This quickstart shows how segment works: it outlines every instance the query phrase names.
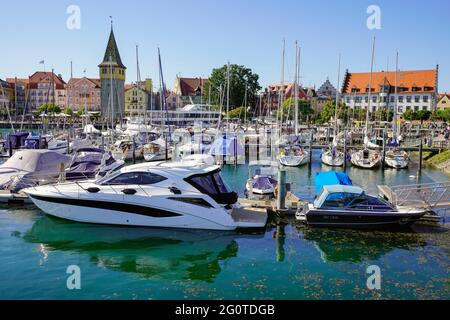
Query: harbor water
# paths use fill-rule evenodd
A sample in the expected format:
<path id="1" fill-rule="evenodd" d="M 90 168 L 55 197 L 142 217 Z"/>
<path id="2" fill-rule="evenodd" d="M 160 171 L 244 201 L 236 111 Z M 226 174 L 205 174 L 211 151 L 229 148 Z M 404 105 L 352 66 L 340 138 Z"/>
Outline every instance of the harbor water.
<path id="1" fill-rule="evenodd" d="M 418 224 L 406 231 L 365 231 L 318 229 L 305 226 L 288 217 L 272 217 L 265 231 L 250 233 L 115 227 L 81 224 L 48 217 L 34 207 L 5 207 L 0 207 L 0 299 L 449 299 L 450 243 L 448 218 L 444 212 L 443 222 L 438 226 Z M 355 184 L 360 185 L 371 193 L 376 193 L 378 184 L 394 185 L 446 181 L 449 177 L 436 170 L 424 168 L 421 176 L 417 178 L 417 165 L 413 163 L 408 170 L 365 170 L 349 167 L 347 171 Z M 287 180 L 295 194 L 306 200 L 313 200 L 312 180 L 316 173 L 325 170 L 343 170 L 329 168 L 320 164 L 320 150 L 313 154 L 312 167 L 287 168 Z M 224 177 L 230 187 L 242 195 L 249 170 L 246 165 L 234 166 L 230 165 L 223 168 Z M 81 270 L 81 289 L 68 290 L 66 269 L 73 264 Z M 381 288 L 373 291 L 367 287 L 367 267 L 377 265 L 381 273 Z"/>

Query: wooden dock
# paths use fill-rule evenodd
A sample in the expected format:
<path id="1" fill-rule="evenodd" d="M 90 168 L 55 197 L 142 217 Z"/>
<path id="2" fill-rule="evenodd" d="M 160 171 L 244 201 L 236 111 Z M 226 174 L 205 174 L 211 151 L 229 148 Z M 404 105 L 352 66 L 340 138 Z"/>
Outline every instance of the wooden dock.
<path id="1" fill-rule="evenodd" d="M 299 207 L 300 207 L 308 203 L 303 201 L 291 192 L 287 192 L 285 199 L 285 207 L 281 209 L 277 208 L 277 199 L 253 199 L 241 198 L 237 201 L 244 207 L 261 208 L 266 209 L 270 211 L 288 215 L 295 215 Z"/>

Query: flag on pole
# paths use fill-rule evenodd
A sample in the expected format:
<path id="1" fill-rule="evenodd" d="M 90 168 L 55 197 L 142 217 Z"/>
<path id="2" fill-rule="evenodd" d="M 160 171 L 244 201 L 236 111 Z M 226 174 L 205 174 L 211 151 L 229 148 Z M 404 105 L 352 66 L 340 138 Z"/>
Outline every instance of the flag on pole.
<path id="1" fill-rule="evenodd" d="M 46 61 L 42 60 L 38 63 L 40 64 L 44 64 L 45 62 Z"/>

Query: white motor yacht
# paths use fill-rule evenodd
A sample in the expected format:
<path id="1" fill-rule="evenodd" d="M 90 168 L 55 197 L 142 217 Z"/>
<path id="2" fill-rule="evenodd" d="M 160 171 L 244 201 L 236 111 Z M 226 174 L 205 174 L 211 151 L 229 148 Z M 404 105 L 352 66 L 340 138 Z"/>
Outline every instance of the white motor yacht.
<path id="1" fill-rule="evenodd" d="M 237 228 L 259 228 L 265 226 L 267 219 L 267 212 L 259 210 L 242 208 L 237 202 L 239 196 L 227 188 L 220 175 L 220 168 L 216 166 L 207 166 L 192 162 L 176 163 L 160 162 L 158 163 L 146 163 L 125 167 L 102 178 L 80 182 L 71 182 L 25 189 L 24 191 L 36 205 L 47 214 L 61 218 L 86 223 L 154 227 L 224 230 L 233 230 Z"/>

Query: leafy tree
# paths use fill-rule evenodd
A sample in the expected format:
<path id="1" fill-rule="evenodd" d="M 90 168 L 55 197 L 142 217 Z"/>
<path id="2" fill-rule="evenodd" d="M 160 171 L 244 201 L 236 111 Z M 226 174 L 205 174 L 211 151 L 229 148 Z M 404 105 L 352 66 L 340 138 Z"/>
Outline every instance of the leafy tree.
<path id="1" fill-rule="evenodd" d="M 414 120 L 420 120 L 424 121 L 429 120 L 431 116 L 431 112 L 427 110 L 419 110 L 416 114 L 416 119 Z"/>
<path id="2" fill-rule="evenodd" d="M 300 122 L 304 121 L 312 116 L 314 112 L 309 101 L 302 99 L 289 98 L 284 100 L 282 106 L 282 116 L 283 120 L 287 120 L 287 118 L 294 119 L 295 113 L 295 108 L 298 107 L 299 120 Z"/>
<path id="3" fill-rule="evenodd" d="M 384 121 L 392 121 L 393 117 L 393 111 L 386 108 L 379 108 L 379 109 L 375 111 L 374 115 L 375 119 L 373 120 Z"/>
<path id="4" fill-rule="evenodd" d="M 252 70 L 241 65 L 230 64 L 230 86 L 229 90 L 230 94 L 230 107 L 242 106 L 244 104 L 246 88 L 247 85 L 247 105 L 251 106 L 256 104 L 256 94 L 261 88 L 258 81 L 260 76 L 252 72 Z M 227 65 L 213 70 L 208 82 L 204 84 L 203 91 L 203 101 L 208 101 L 210 96 L 212 102 L 217 104 L 223 101 L 224 105 L 226 104 L 227 88 Z"/>
<path id="5" fill-rule="evenodd" d="M 317 122 L 320 124 L 327 123 L 325 122 L 330 122 L 335 116 L 335 101 L 329 100 L 327 102 L 326 100 L 324 107 L 322 111 L 319 115 Z M 337 118 L 343 120 L 341 121 L 347 122 L 348 118 L 348 108 L 345 103 L 341 102 L 340 101 L 337 114 Z"/>
<path id="6" fill-rule="evenodd" d="M 64 113 L 70 116 L 74 115 L 73 114 L 73 109 L 71 107 L 67 107 L 64 111 Z"/>
<path id="7" fill-rule="evenodd" d="M 245 119 L 245 107 L 241 106 L 242 107 L 239 107 L 229 111 L 227 114 L 227 116 L 229 119 L 238 118 L 242 120 Z M 248 114 L 247 112 L 247 116 L 248 118 Z"/>
<path id="8" fill-rule="evenodd" d="M 38 111 L 41 115 L 42 113 L 49 114 L 56 114 L 61 113 L 61 108 L 57 105 L 55 105 L 51 103 L 41 105 L 38 109 Z"/>
<path id="9" fill-rule="evenodd" d="M 432 113 L 430 117 L 431 120 L 436 121 L 450 121 L 450 109 L 446 109 L 442 110 L 438 110 Z"/>
<path id="10" fill-rule="evenodd" d="M 404 119 L 409 121 L 414 120 L 414 112 L 410 109 L 406 110 L 403 114 L 403 117 Z"/>

